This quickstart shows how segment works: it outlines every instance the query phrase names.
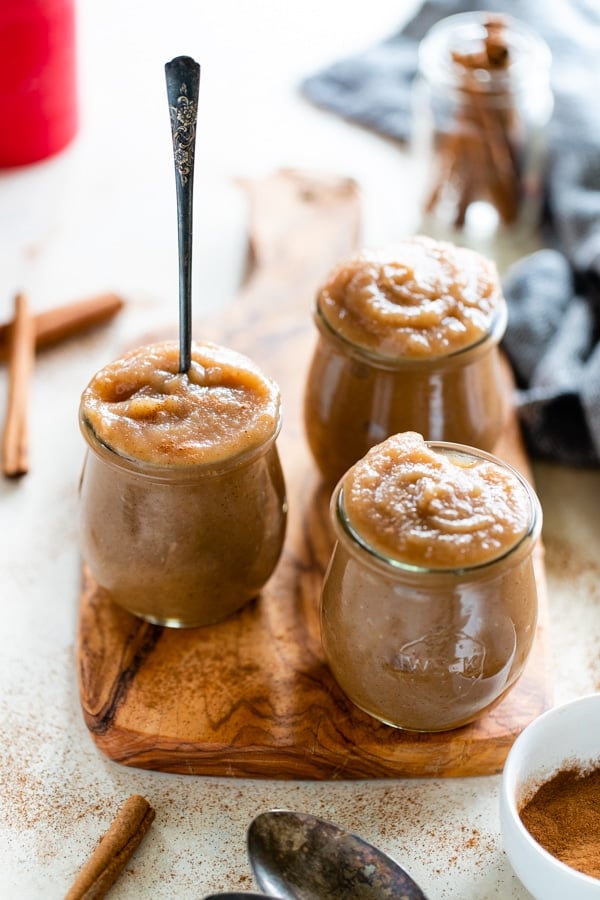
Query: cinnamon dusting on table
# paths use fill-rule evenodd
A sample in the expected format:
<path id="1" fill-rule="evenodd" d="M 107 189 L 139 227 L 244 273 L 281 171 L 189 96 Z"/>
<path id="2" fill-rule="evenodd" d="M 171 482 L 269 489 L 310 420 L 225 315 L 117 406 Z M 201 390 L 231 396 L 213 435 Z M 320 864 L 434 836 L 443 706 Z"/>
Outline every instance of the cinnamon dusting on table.
<path id="1" fill-rule="evenodd" d="M 65 900 L 98 900 L 106 895 L 122 871 L 147 832 L 155 817 L 155 811 L 144 797 L 132 794 L 124 803 L 110 827 L 79 873 L 74 883 L 65 896 Z"/>
<path id="2" fill-rule="evenodd" d="M 18 477 L 27 473 L 29 468 L 28 451 L 28 421 L 29 387 L 34 364 L 35 346 L 35 337 L 33 321 L 30 314 L 28 301 L 25 295 L 21 293 L 16 296 L 14 318 L 9 329 L 9 344 L 8 398 L 2 448 L 2 464 L 3 474 L 7 477 Z"/>

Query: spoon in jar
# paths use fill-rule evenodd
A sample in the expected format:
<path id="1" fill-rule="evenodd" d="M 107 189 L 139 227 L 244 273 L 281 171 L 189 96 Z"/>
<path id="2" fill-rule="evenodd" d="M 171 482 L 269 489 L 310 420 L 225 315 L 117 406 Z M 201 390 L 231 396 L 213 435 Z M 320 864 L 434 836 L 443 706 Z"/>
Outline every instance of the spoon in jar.
<path id="1" fill-rule="evenodd" d="M 268 894 L 287 900 L 365 900 L 427 900 L 426 896 L 404 869 L 391 858 L 358 836 L 340 827 L 311 815 L 283 810 L 272 810 L 261 814 L 254 819 L 248 829 L 248 853 L 255 878 L 260 888 Z"/>
<path id="2" fill-rule="evenodd" d="M 191 294 L 193 211 L 193 182 L 196 129 L 200 76 L 200 66 L 190 57 L 180 56 L 165 64 L 165 71 L 172 132 L 176 185 L 178 234 L 179 290 L 179 373 L 189 372 L 191 362 L 191 325 L 192 311 Z"/>

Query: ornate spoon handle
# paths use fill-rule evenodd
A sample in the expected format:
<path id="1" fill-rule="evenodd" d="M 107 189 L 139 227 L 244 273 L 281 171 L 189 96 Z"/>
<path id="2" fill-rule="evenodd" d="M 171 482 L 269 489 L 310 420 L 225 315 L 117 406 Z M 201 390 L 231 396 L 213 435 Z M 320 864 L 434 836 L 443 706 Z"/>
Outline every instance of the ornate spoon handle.
<path id="1" fill-rule="evenodd" d="M 172 132 L 176 184 L 179 262 L 179 314 L 180 352 L 179 371 L 183 373 L 189 370 L 191 363 L 191 329 L 192 311 L 191 296 L 193 213 L 193 182 L 197 111 L 200 77 L 200 65 L 190 57 L 180 56 L 165 64 L 165 71 Z"/>

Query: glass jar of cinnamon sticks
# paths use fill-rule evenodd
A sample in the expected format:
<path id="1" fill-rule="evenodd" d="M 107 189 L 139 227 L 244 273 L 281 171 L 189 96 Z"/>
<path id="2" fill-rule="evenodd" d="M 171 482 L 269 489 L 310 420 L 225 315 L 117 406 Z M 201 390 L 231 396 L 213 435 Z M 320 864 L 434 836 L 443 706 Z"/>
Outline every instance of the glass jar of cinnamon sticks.
<path id="1" fill-rule="evenodd" d="M 552 96 L 549 77 L 551 58 L 547 45 L 537 34 L 515 19 L 483 12 L 453 15 L 434 25 L 420 45 L 419 74 L 415 83 L 414 149 L 426 166 L 426 182 L 422 212 L 432 231 L 473 232 L 476 237 L 490 237 L 500 229 L 536 226 L 539 217 L 543 183 L 545 148 L 544 132 L 552 111 Z"/>

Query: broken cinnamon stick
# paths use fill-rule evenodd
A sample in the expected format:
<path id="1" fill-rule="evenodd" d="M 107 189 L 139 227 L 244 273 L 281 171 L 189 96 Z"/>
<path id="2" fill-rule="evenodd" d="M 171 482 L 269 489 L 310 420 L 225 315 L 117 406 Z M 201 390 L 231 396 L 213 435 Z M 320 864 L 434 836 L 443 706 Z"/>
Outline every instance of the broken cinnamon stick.
<path id="1" fill-rule="evenodd" d="M 132 794 L 124 803 L 110 827 L 92 854 L 79 873 L 74 883 L 65 896 L 65 900 L 98 900 L 106 895 L 122 871 L 147 832 L 155 816 L 155 811 L 144 797 Z"/>
<path id="2" fill-rule="evenodd" d="M 116 294 L 106 293 L 64 305 L 39 313 L 33 317 L 36 349 L 41 349 L 60 342 L 65 339 L 77 336 L 94 327 L 106 322 L 115 316 L 124 305 L 124 301 Z M 5 358 L 7 353 L 10 323 L 0 324 L 0 359 Z"/>
<path id="3" fill-rule="evenodd" d="M 24 294 L 18 294 L 15 299 L 14 319 L 9 328 L 8 345 L 8 395 L 2 451 L 2 464 L 3 474 L 7 477 L 18 477 L 27 473 L 29 467 L 28 456 L 28 421 L 29 387 L 34 364 L 35 342 L 33 321 L 29 311 L 28 301 Z"/>

